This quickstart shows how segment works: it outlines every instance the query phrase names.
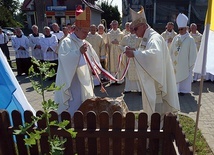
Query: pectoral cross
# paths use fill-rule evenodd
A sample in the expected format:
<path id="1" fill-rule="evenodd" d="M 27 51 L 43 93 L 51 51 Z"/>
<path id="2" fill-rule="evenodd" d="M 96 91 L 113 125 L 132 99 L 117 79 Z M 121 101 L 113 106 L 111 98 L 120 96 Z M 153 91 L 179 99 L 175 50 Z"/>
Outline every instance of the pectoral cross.
<path id="1" fill-rule="evenodd" d="M 178 53 L 180 49 L 180 46 L 178 46 L 177 49 Z"/>

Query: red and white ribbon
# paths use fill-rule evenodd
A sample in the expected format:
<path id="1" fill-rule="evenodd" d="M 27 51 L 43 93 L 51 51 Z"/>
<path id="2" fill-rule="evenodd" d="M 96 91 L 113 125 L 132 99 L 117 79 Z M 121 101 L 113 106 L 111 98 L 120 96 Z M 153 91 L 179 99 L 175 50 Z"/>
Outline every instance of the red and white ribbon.
<path id="1" fill-rule="evenodd" d="M 116 82 L 123 80 L 128 70 L 130 62 L 130 58 L 128 58 L 126 66 L 124 71 L 122 75 L 123 76 L 118 79 L 110 74 L 109 72 L 102 68 L 102 67 L 92 56 L 92 62 L 91 62 L 87 53 L 86 51 L 84 54 L 84 55 L 92 71 L 95 75 L 99 81 L 101 85 L 101 92 L 105 92 L 108 95 L 98 74 L 101 72 L 107 77 L 111 80 L 114 81 L 118 81 Z M 120 65 L 122 60 L 122 55 L 125 53 L 121 53 L 119 56 L 119 62 L 116 74 L 117 75 L 120 69 Z M 92 65 L 93 62 L 96 65 Z"/>

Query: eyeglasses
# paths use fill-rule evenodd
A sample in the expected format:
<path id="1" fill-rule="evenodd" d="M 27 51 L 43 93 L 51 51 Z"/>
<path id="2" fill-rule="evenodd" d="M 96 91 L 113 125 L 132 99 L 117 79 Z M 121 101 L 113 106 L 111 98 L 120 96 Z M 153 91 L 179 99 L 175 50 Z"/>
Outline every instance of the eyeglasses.
<path id="1" fill-rule="evenodd" d="M 180 31 L 181 31 L 185 28 L 181 28 L 179 29 L 177 30 Z"/>

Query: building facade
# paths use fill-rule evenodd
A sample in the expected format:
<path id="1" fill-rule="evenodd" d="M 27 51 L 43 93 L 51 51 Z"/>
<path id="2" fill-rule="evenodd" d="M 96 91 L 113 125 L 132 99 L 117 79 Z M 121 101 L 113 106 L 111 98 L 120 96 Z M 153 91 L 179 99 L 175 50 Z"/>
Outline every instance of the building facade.
<path id="1" fill-rule="evenodd" d="M 91 24 L 95 24 L 97 25 L 100 23 L 101 19 L 101 13 L 103 12 L 100 7 L 95 4 L 95 0 L 25 0 L 23 3 L 22 7 L 22 11 L 26 13 L 27 18 L 28 28 L 32 28 L 30 27 L 35 24 L 38 25 L 40 31 L 42 31 L 43 27 L 45 26 L 49 26 L 53 23 L 55 23 L 55 22 L 59 24 L 59 26 L 65 25 L 69 23 L 73 24 L 75 21 L 75 12 L 76 8 L 78 5 L 82 5 L 82 8 L 89 7 L 91 11 Z"/>
<path id="2" fill-rule="evenodd" d="M 123 24 L 128 21 L 131 21 L 129 11 L 128 13 L 129 7 L 136 11 L 140 10 L 141 6 L 143 6 L 146 14 L 147 20 L 149 24 L 150 25 L 158 31 L 160 32 L 164 31 L 165 26 L 167 22 L 172 21 L 170 22 L 175 22 L 176 18 L 179 13 L 183 13 L 187 15 L 189 19 L 189 25 L 193 22 L 197 24 L 199 29 L 199 30 L 203 30 L 203 28 L 208 2 L 208 0 L 122 0 Z"/>

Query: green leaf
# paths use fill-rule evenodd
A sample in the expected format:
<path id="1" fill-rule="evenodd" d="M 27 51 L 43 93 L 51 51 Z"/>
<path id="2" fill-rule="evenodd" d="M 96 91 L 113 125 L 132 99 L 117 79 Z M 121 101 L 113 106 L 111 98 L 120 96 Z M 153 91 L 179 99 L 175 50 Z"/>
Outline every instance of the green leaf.
<path id="1" fill-rule="evenodd" d="M 51 85 L 46 87 L 47 92 L 48 91 L 52 91 L 56 90 L 55 83 L 54 81 Z"/>
<path id="2" fill-rule="evenodd" d="M 69 121 L 67 120 L 63 120 L 62 122 L 58 123 L 58 127 L 63 128 L 65 128 L 69 123 Z"/>
<path id="3" fill-rule="evenodd" d="M 13 134 L 17 135 L 22 134 L 22 130 L 14 130 Z"/>
<path id="4" fill-rule="evenodd" d="M 72 128 L 65 130 L 70 133 L 72 138 L 75 138 L 77 134 L 78 133 L 73 131 L 75 130 Z"/>
<path id="5" fill-rule="evenodd" d="M 49 125 L 52 126 L 56 126 L 57 125 L 57 121 L 51 121 Z"/>
<path id="6" fill-rule="evenodd" d="M 32 138 L 33 139 L 29 138 L 25 138 L 27 139 L 24 139 L 26 145 L 30 146 L 31 148 L 31 146 L 36 144 L 36 140 Z"/>

